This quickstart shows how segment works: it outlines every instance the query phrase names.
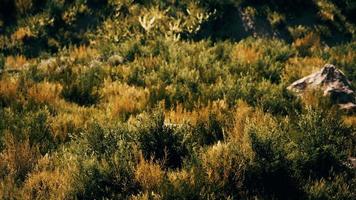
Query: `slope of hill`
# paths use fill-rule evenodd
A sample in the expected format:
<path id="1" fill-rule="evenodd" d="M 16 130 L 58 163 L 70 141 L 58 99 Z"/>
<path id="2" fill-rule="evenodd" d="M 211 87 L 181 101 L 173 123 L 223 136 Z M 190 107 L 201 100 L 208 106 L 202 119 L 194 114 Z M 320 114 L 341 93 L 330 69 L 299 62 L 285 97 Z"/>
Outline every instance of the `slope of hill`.
<path id="1" fill-rule="evenodd" d="M 319 91 L 308 91 L 302 98 L 286 89 L 291 83 L 320 69 L 329 62 L 343 71 L 354 89 L 356 85 L 356 3 L 352 0 L 276 0 L 269 1 L 255 0 L 194 0 L 170 1 L 151 0 L 1 0 L 0 8 L 0 199 L 355 199 L 355 172 L 347 158 L 355 156 L 356 114 L 344 113 Z"/>

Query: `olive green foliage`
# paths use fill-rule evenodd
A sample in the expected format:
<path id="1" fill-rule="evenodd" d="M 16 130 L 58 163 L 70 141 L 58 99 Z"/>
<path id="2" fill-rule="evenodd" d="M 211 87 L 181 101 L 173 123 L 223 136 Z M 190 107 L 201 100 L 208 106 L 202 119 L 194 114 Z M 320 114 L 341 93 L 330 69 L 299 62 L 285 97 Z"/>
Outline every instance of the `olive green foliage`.
<path id="1" fill-rule="evenodd" d="M 89 105 L 94 104 L 100 100 L 100 96 L 98 87 L 99 87 L 103 80 L 103 76 L 104 72 L 101 68 L 90 68 L 92 69 L 88 69 L 88 71 L 81 74 L 77 78 L 76 76 L 70 77 L 69 84 L 68 82 L 62 91 L 62 95 L 66 100 L 74 102 L 79 104 L 80 105 Z"/>
<path id="2" fill-rule="evenodd" d="M 244 0 L 171 1 L 127 0 L 5 0 L 0 3 L 0 199 L 355 199 L 355 172 L 347 158 L 355 157 L 356 119 L 355 113 L 344 113 L 319 91 L 308 91 L 301 97 L 286 89 L 292 82 L 319 69 L 328 62 L 340 68 L 355 87 L 356 82 L 355 3 L 351 0 L 248 1 Z"/>
<path id="3" fill-rule="evenodd" d="M 156 159 L 158 162 L 162 162 L 164 166 L 174 168 L 181 166 L 184 158 L 188 153 L 183 140 L 184 135 L 180 135 L 179 132 L 172 127 L 170 127 L 164 124 L 164 115 L 161 113 L 153 113 L 152 119 L 145 122 L 141 122 L 138 128 L 138 141 L 144 157 L 148 160 L 152 158 Z"/>

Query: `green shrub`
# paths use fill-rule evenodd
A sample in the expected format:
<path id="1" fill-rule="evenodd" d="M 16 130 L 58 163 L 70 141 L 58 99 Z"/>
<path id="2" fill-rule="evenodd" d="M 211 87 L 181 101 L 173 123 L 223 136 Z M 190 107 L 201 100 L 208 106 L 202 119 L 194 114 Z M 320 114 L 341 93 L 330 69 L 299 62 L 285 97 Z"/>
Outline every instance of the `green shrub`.
<path id="1" fill-rule="evenodd" d="M 10 131 L 15 139 L 19 141 L 24 141 L 28 140 L 30 147 L 37 147 L 42 155 L 47 153 L 54 149 L 58 145 L 48 124 L 48 122 L 51 115 L 48 110 L 45 108 L 34 112 L 27 112 L 25 113 L 17 112 L 11 109 L 6 110 L 3 114 L 3 118 L 2 119 L 4 123 L 2 129 L 0 133 L 6 130 Z"/>
<path id="2" fill-rule="evenodd" d="M 40 82 L 44 80 L 45 78 L 45 72 L 37 67 L 36 65 L 31 65 L 29 69 L 26 73 L 26 77 L 27 76 L 29 80 L 31 80 L 35 82 Z"/>
<path id="3" fill-rule="evenodd" d="M 80 162 L 80 167 L 79 172 L 76 176 L 74 185 L 79 186 L 77 191 L 74 198 L 85 199 L 91 198 L 96 199 L 106 198 L 107 199 L 125 199 L 138 192 L 138 183 L 136 183 L 134 175 L 134 169 L 136 161 L 136 156 L 132 145 L 122 142 L 111 156 L 103 160 L 102 159 L 98 160 L 89 158 Z"/>
<path id="4" fill-rule="evenodd" d="M 50 114 L 48 110 L 42 110 L 37 113 L 36 112 L 33 116 L 29 116 L 30 123 L 28 124 L 29 138 L 30 145 L 35 146 L 39 146 L 39 149 L 42 155 L 43 155 L 54 149 L 57 145 L 53 134 L 48 124 L 48 119 L 50 116 Z"/>
<path id="5" fill-rule="evenodd" d="M 138 162 L 139 156 L 139 151 L 128 130 L 120 123 L 116 126 L 107 127 L 97 123 L 92 123 L 79 135 L 74 135 L 69 147 L 65 149 L 65 154 L 71 155 L 71 159 L 66 162 L 74 162 L 73 164 L 67 163 L 75 169 L 71 175 L 73 179 L 72 187 L 73 191 L 71 198 L 88 199 L 88 198 L 99 199 L 103 198 L 108 199 L 126 199 L 133 194 L 137 193 L 139 189 L 139 185 L 136 181 L 135 176 L 135 168 Z M 63 157 L 59 160 L 65 160 Z"/>
<path id="6" fill-rule="evenodd" d="M 87 106 L 93 105 L 93 104 L 97 103 L 100 99 L 99 87 L 100 87 L 103 82 L 104 72 L 100 67 L 96 67 L 94 68 L 90 68 L 89 70 L 82 74 L 76 79 L 69 80 L 70 82 L 64 86 L 61 94 L 66 100 L 74 102 L 80 105 Z"/>
<path id="7" fill-rule="evenodd" d="M 347 155 L 350 150 L 350 143 L 352 130 L 344 125 L 340 118 L 340 114 L 333 112 L 328 112 L 318 109 L 307 108 L 305 112 L 300 115 L 297 123 L 295 141 L 298 147 L 297 152 L 300 157 L 295 158 L 295 167 L 298 172 L 301 173 L 301 177 L 309 177 L 317 178 L 328 177 L 332 171 L 338 172 L 344 170 L 344 163 L 346 160 Z"/>
<path id="8" fill-rule="evenodd" d="M 104 126 L 97 123 L 89 124 L 89 127 L 78 137 L 81 138 L 82 145 L 86 146 L 84 153 L 88 155 L 93 155 L 99 158 L 105 158 L 109 157 L 117 151 L 115 150 L 121 146 L 123 141 L 128 142 L 133 142 L 134 138 L 131 133 L 124 125 L 120 124 L 110 128 Z"/>
<path id="9" fill-rule="evenodd" d="M 208 120 L 206 121 L 202 119 L 198 119 L 197 125 L 195 126 L 193 131 L 192 133 L 193 141 L 200 145 L 201 146 L 207 145 L 211 145 L 215 143 L 224 139 L 223 126 L 222 122 L 218 120 L 216 114 L 214 113 L 209 113 Z"/>
<path id="10" fill-rule="evenodd" d="M 165 167 L 169 167 L 174 168 L 181 167 L 183 160 L 188 154 L 186 145 L 184 143 L 182 135 L 179 135 L 177 131 L 174 130 L 174 128 L 164 124 L 164 114 L 161 112 L 154 112 L 147 121 L 142 121 L 140 126 L 138 128 L 138 138 L 139 144 L 145 158 L 148 160 L 152 158 L 158 161 L 163 163 Z"/>
<path id="11" fill-rule="evenodd" d="M 201 156 L 201 160 L 202 170 L 205 176 L 204 178 L 205 182 L 206 191 L 204 191 L 206 197 L 213 195 L 214 199 L 241 198 L 245 198 L 244 183 L 243 183 L 246 176 L 247 164 L 249 161 L 238 146 L 237 144 L 231 143 L 222 143 L 218 142 L 218 143 L 212 146 L 205 151 Z"/>
<path id="12" fill-rule="evenodd" d="M 262 121 L 251 121 L 247 123 L 246 133 L 250 140 L 250 144 L 254 155 L 252 160 L 246 169 L 246 175 L 244 184 L 251 193 L 262 197 L 266 197 L 274 199 L 298 199 L 304 196 L 303 192 L 301 189 L 297 178 L 293 176 L 293 172 L 291 167 L 291 163 L 287 158 L 287 153 L 285 150 L 285 143 L 288 142 L 287 135 L 283 131 L 282 127 L 272 118 L 267 115 L 257 119 Z"/>
<path id="13" fill-rule="evenodd" d="M 340 174 L 342 175 L 338 175 L 334 178 L 330 179 L 322 179 L 315 181 L 312 182 L 305 185 L 305 189 L 308 193 L 309 197 L 309 199 L 342 199 L 342 200 L 353 199 L 355 195 L 354 190 L 355 192 L 355 180 L 354 178 L 350 178 L 350 175 L 344 174 Z"/>
<path id="14" fill-rule="evenodd" d="M 297 111 L 301 109 L 301 105 L 300 102 L 295 95 L 288 91 L 284 85 L 277 85 L 271 84 L 268 82 L 261 82 L 257 87 L 257 91 L 255 95 L 256 101 L 256 105 L 260 106 L 263 110 L 269 112 L 273 114 L 280 114 L 282 115 L 293 114 Z"/>

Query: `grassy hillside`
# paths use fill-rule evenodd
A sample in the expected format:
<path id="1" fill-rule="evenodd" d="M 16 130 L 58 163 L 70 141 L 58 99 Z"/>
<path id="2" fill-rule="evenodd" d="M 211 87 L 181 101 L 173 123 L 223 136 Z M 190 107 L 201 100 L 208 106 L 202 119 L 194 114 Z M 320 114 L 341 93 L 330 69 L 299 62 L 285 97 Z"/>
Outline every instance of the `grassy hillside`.
<path id="1" fill-rule="evenodd" d="M 356 114 L 342 112 L 318 91 L 311 91 L 300 98 L 285 88 L 294 81 L 320 69 L 326 63 L 333 64 L 342 70 L 356 89 L 356 2 L 352 0 L 204 0 L 161 1 L 157 0 L 1 0 L 0 5 L 0 199 L 355 199 L 356 183 L 355 170 L 350 167 L 347 158 L 356 155 Z"/>

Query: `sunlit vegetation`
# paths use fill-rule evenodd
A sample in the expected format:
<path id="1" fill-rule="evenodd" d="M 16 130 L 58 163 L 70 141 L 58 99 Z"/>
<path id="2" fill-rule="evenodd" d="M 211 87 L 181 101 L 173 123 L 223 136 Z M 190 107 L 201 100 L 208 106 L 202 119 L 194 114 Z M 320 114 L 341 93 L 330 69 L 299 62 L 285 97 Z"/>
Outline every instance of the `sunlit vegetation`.
<path id="1" fill-rule="evenodd" d="M 356 87 L 356 3 L 352 0 L 287 0 L 283 1 L 211 0 L 202 1 L 192 0 L 173 1 L 123 0 L 3 0 L 0 4 L 0 199 L 243 199 L 355 199 L 356 183 L 355 171 L 348 162 L 348 157 L 356 157 L 356 114 L 342 112 L 318 91 L 309 91 L 302 98 L 285 88 L 294 81 L 320 69 L 325 63 L 332 63 L 343 71 L 352 83 Z"/>

